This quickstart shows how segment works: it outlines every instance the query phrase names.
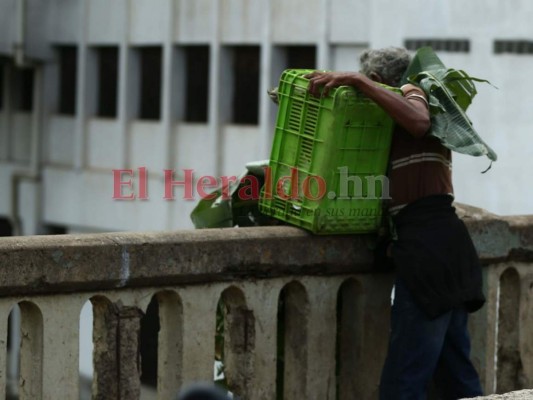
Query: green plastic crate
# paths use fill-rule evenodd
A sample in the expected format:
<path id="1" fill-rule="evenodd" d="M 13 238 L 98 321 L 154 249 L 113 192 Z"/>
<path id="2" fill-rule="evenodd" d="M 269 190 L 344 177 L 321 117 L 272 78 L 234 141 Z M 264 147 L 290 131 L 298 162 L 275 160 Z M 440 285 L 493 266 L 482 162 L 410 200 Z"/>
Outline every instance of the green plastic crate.
<path id="1" fill-rule="evenodd" d="M 261 212 L 318 234 L 345 234 L 374 232 L 380 227 L 382 218 L 382 193 L 387 194 L 386 172 L 394 122 L 378 105 L 351 87 L 340 87 L 331 91 L 327 97 L 315 98 L 307 90 L 309 81 L 303 76 L 312 70 L 285 70 L 281 77 L 279 87 L 279 106 L 275 134 L 270 161 L 271 185 L 267 181 L 261 193 L 259 207 Z M 325 189 L 321 188 L 319 177 L 323 178 Z M 388 89 L 400 93 L 399 89 L 383 86 Z M 325 194 L 321 199 L 317 199 L 320 194 Z M 281 179 L 290 176 L 294 179 Z"/>

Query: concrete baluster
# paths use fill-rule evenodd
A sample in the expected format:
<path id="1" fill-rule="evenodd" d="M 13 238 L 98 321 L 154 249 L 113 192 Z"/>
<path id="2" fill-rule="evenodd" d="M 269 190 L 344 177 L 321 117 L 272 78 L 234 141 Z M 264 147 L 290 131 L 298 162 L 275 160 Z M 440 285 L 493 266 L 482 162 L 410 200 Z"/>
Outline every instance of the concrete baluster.
<path id="1" fill-rule="evenodd" d="M 93 399 L 120 399 L 137 400 L 140 395 L 140 375 L 139 344 L 141 311 L 137 307 L 124 305 L 120 302 L 112 303 L 101 298 L 93 298 L 94 322 L 93 332 L 94 344 L 93 363 L 95 368 L 93 382 Z"/>
<path id="2" fill-rule="evenodd" d="M 276 373 L 277 351 L 277 327 L 278 305 L 279 294 L 282 287 L 282 281 L 278 280 L 258 280 L 260 281 L 250 282 L 244 285 L 248 298 L 249 306 L 253 313 L 255 321 L 255 339 L 254 366 L 255 372 L 252 378 L 250 399 L 265 400 L 270 400 L 276 398 Z"/>
<path id="3" fill-rule="evenodd" d="M 38 306 L 32 302 L 24 301 L 19 303 L 21 314 L 21 333 L 20 356 L 19 399 L 24 400 L 43 399 L 43 316 Z M 54 357 L 55 362 L 59 360 Z"/>
<path id="4" fill-rule="evenodd" d="M 44 320 L 43 355 L 43 399 L 47 400 L 62 399 L 79 399 L 79 321 L 81 309 L 86 300 L 86 296 L 76 295 L 39 298 L 37 305 L 41 308 Z"/>
<path id="5" fill-rule="evenodd" d="M 255 330 L 255 320 L 253 311 L 248 308 L 246 302 L 243 291 L 234 285 L 222 292 L 221 299 L 223 303 L 224 327 L 224 371 L 228 386 L 233 393 L 244 399 L 250 398 L 251 388 L 251 381 L 254 374 Z"/>
<path id="6" fill-rule="evenodd" d="M 217 303 L 220 293 L 220 288 L 217 284 L 212 286 L 197 286 L 189 287 L 180 292 L 183 304 L 183 375 L 182 379 L 184 385 L 199 381 L 213 381 L 214 371 L 214 345 L 216 324 L 216 309 Z"/>
<path id="7" fill-rule="evenodd" d="M 182 385 L 183 329 L 183 312 L 181 300 L 175 291 L 166 291 L 156 294 L 159 305 L 159 310 L 160 326 L 158 342 L 158 380 L 157 384 L 158 398 L 162 400 L 172 399 Z"/>
<path id="8" fill-rule="evenodd" d="M 141 382 L 140 381 L 141 370 L 140 365 L 140 321 L 143 313 L 136 307 L 119 305 L 118 338 L 117 336 L 119 357 L 118 362 L 120 367 L 118 373 L 119 395 L 118 399 L 123 400 L 132 400 L 139 399 Z"/>
<path id="9" fill-rule="evenodd" d="M 93 400 L 117 399 L 119 390 L 117 375 L 118 367 L 118 353 L 116 336 L 118 329 L 118 311 L 116 306 L 104 297 L 97 296 L 91 299 L 93 307 L 93 361 L 94 371 L 92 389 Z"/>
<path id="10" fill-rule="evenodd" d="M 336 336 L 336 315 L 338 280 L 333 279 L 326 282 L 317 277 L 303 280 L 308 293 L 313 293 L 308 297 L 309 303 L 307 318 L 308 324 L 308 342 L 307 349 L 302 350 L 307 353 L 307 377 L 306 394 L 302 393 L 299 398 L 305 398 L 311 400 L 335 400 L 336 375 L 335 358 Z"/>

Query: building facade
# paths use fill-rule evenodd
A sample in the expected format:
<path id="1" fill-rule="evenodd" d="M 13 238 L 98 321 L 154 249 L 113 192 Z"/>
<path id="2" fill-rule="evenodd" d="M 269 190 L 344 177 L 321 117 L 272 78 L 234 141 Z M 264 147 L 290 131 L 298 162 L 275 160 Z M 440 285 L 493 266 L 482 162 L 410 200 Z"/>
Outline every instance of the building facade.
<path id="1" fill-rule="evenodd" d="M 530 138 L 532 127 L 529 109 L 533 96 L 527 73 L 533 66 L 533 29 L 528 21 L 533 13 L 533 4 L 524 0 L 511 3 L 499 0 L 444 1 L 340 0 L 254 0 L 3 0 L 0 4 L 0 166 L 0 215 L 14 233 L 71 232 L 192 228 L 189 215 L 198 200 L 184 200 L 184 187 L 176 185 L 173 200 L 164 200 L 164 169 L 174 170 L 173 181 L 183 181 L 187 169 L 193 170 L 194 177 L 238 175 L 248 161 L 268 158 L 276 112 L 265 91 L 276 84 L 281 72 L 287 67 L 345 70 L 357 70 L 359 53 L 366 48 L 405 46 L 413 50 L 422 45 L 432 45 L 447 65 L 490 80 L 498 89 L 482 84 L 469 114 L 481 136 L 498 152 L 499 159 L 485 175 L 489 161 L 454 154 L 456 199 L 502 215 L 529 213 L 532 195 L 528 167 L 533 166 Z M 124 196 L 135 194 L 136 200 L 114 200 L 113 170 L 132 170 L 122 174 Z M 147 171 L 147 199 L 139 199 L 139 171 Z"/>

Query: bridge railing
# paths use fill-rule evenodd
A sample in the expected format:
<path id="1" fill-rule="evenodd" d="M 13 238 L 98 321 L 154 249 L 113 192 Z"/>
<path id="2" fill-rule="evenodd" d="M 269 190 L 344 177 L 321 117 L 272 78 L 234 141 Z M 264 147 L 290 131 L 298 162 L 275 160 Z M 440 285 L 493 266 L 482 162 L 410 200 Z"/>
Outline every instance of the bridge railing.
<path id="1" fill-rule="evenodd" d="M 370 399 L 375 396 L 388 339 L 390 297 L 393 275 L 372 271 L 371 236 L 315 236 L 291 227 L 265 227 L 150 233 L 113 233 L 90 235 L 15 237 L 0 240 L 0 375 L 0 396 L 5 396 L 8 343 L 8 316 L 16 304 L 20 309 L 20 399 L 79 399 L 80 311 L 88 300 L 93 305 L 93 399 L 139 399 L 141 391 L 141 325 L 149 304 L 157 304 L 159 332 L 151 340 L 157 342 L 157 398 L 170 400 L 181 386 L 196 381 L 212 380 L 215 355 L 223 359 L 225 379 L 232 391 L 249 400 L 294 399 Z M 484 279 L 487 304 L 469 320 L 473 343 L 472 355 L 487 393 L 510 391 L 533 386 L 533 216 L 501 218 L 470 207 L 460 211 L 470 231 L 484 265 Z"/>

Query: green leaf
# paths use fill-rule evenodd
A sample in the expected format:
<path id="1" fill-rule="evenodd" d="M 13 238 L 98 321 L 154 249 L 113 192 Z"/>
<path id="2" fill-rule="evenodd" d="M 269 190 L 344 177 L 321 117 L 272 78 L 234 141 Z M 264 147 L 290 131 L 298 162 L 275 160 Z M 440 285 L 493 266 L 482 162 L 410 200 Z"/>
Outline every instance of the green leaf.
<path id="1" fill-rule="evenodd" d="M 260 213 L 257 204 L 257 200 L 242 200 L 238 198 L 238 191 L 242 186 L 240 183 L 243 177 L 247 175 L 253 175 L 261 182 L 264 178 L 264 168 L 268 166 L 270 160 L 254 161 L 246 164 L 246 170 L 238 177 L 236 182 L 230 182 L 226 191 L 229 195 L 227 199 L 222 197 L 223 187 L 218 187 L 213 193 L 217 196 L 213 199 L 201 199 L 191 213 L 190 217 L 196 229 L 207 228 L 215 228 L 234 227 L 235 225 L 244 226 L 269 225 L 272 218 L 264 215 Z"/>
<path id="2" fill-rule="evenodd" d="M 423 47 L 418 49 L 416 53 L 404 74 L 401 81 L 402 85 L 408 83 L 408 78 L 421 72 L 426 71 L 436 71 L 441 70 L 446 68 L 440 59 L 434 52 L 431 47 Z"/>
<path id="3" fill-rule="evenodd" d="M 439 138 L 443 145 L 453 151 L 474 156 L 487 156 L 491 161 L 496 161 L 497 155 L 481 138 L 473 127 L 472 123 L 465 113 L 477 93 L 474 82 L 491 83 L 486 80 L 469 76 L 465 71 L 446 68 L 442 62 L 429 46 L 418 50 L 402 79 L 404 83 L 410 82 L 420 87 L 428 97 L 432 124 L 429 135 Z"/>

